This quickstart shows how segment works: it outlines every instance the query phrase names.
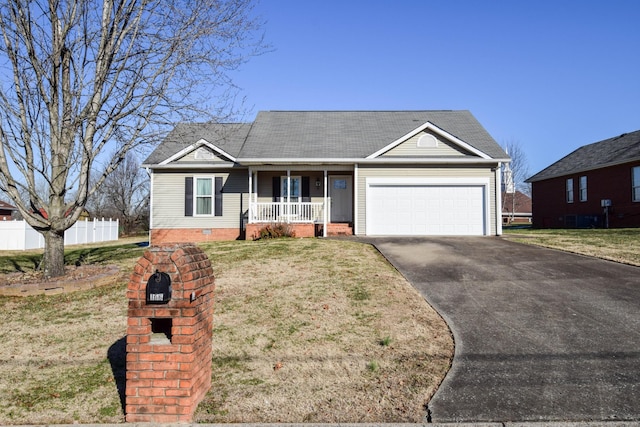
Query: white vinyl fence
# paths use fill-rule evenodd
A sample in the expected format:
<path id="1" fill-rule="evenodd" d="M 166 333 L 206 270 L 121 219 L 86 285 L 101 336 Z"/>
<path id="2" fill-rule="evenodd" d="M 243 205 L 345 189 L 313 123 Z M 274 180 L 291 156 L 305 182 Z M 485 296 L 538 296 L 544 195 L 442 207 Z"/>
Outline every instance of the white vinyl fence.
<path id="1" fill-rule="evenodd" d="M 100 242 L 118 240 L 119 220 L 106 219 L 83 220 L 79 220 L 69 229 L 65 231 L 65 245 L 70 245 Z M 27 224 L 23 219 L 22 221 L 0 221 L 0 250 L 22 250 L 44 248 L 44 236 Z"/>

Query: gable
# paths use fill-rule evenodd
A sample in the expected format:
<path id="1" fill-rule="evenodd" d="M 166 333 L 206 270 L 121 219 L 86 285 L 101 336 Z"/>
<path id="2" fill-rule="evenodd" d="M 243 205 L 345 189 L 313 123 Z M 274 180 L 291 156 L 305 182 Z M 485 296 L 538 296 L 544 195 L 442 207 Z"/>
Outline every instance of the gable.
<path id="1" fill-rule="evenodd" d="M 175 160 L 176 163 L 234 163 L 230 159 L 216 152 L 210 148 L 206 146 L 201 146 L 191 151 L 180 158 Z"/>
<path id="2" fill-rule="evenodd" d="M 451 157 L 472 156 L 476 157 L 476 155 L 455 144 L 443 137 L 432 132 L 422 131 L 384 153 L 379 157 L 391 157 L 395 156 L 402 157 Z"/>

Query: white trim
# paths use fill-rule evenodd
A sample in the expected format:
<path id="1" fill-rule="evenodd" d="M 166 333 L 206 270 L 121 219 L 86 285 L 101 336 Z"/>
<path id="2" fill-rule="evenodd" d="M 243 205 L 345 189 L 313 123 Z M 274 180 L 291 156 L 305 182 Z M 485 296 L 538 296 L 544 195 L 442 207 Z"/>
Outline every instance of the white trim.
<path id="1" fill-rule="evenodd" d="M 366 207 L 365 216 L 372 209 L 370 205 L 371 199 L 369 196 L 369 189 L 371 185 L 400 185 L 437 186 L 441 185 L 462 186 L 482 186 L 484 193 L 484 236 L 492 235 L 491 227 L 490 208 L 490 202 L 491 198 L 490 191 L 490 178 L 486 177 L 411 177 L 368 177 L 365 181 Z M 370 221 L 366 221 L 365 230 L 366 236 L 371 234 Z"/>
<path id="2" fill-rule="evenodd" d="M 366 159 L 372 159 L 376 158 L 421 132 L 427 130 L 429 130 L 458 145 L 462 148 L 475 154 L 484 159 L 492 159 L 489 155 L 463 141 L 438 127 L 430 122 L 426 122 L 426 123 L 398 139 L 372 154 L 366 157 Z"/>
<path id="3" fill-rule="evenodd" d="M 328 217 L 329 213 L 328 206 L 328 172 L 325 168 L 323 179 L 324 184 L 323 195 L 323 203 L 324 207 L 323 220 L 323 237 L 327 237 L 328 233 L 327 226 L 328 228 Z"/>
<path id="4" fill-rule="evenodd" d="M 353 223 L 353 229 L 354 235 L 357 235 L 358 217 L 358 211 L 359 213 L 358 204 L 359 199 L 358 195 L 358 191 L 359 185 L 358 186 L 359 174 L 359 165 L 356 163 L 354 166 L 353 174 L 354 176 L 353 181 L 354 193 L 353 195 L 354 199 L 353 203 L 354 203 L 353 209 L 354 211 L 353 216 L 354 214 Z"/>
<path id="5" fill-rule="evenodd" d="M 176 160 L 203 146 L 205 146 L 211 149 L 215 152 L 225 157 L 233 162 L 236 162 L 236 158 L 232 156 L 223 150 L 217 147 L 204 139 L 201 139 L 193 144 L 181 150 L 177 153 L 171 156 L 165 160 L 159 163 L 159 165 L 163 166 Z"/>
<path id="6" fill-rule="evenodd" d="M 319 165 L 324 166 L 328 165 L 353 164 L 357 163 L 368 164 L 477 164 L 482 165 L 493 164 L 510 161 L 506 158 L 476 157 L 444 157 L 440 158 L 416 157 L 348 158 L 296 158 L 292 159 L 288 158 L 237 159 L 237 163 L 244 166 L 268 166 L 277 164 L 290 165 L 297 165 L 302 164 L 310 167 Z"/>
<path id="7" fill-rule="evenodd" d="M 501 179 L 502 175 L 501 171 L 502 169 L 500 164 L 495 170 L 495 183 L 496 181 L 495 190 L 495 198 L 496 204 L 495 208 L 496 214 L 496 235 L 501 237 L 502 233 L 502 184 Z"/>
<path id="8" fill-rule="evenodd" d="M 153 229 L 153 209 L 154 203 L 153 205 L 154 199 L 154 175 L 153 171 L 147 169 L 147 173 L 149 174 L 150 178 L 150 186 L 149 213 L 149 242 L 151 245 L 151 232 Z"/>
<path id="9" fill-rule="evenodd" d="M 215 175 L 193 175 L 193 213 L 192 217 L 215 217 Z M 197 214 L 197 201 L 198 197 L 210 197 L 211 201 L 211 214 Z M 197 189 L 197 184 L 198 180 L 202 180 L 207 179 L 211 180 L 211 196 L 198 196 Z"/>

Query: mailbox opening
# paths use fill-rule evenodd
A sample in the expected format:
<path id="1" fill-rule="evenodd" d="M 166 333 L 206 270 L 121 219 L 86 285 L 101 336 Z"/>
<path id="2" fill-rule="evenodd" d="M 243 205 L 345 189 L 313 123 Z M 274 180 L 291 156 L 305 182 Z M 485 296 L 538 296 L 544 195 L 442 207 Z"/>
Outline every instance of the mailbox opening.
<path id="1" fill-rule="evenodd" d="M 172 339 L 172 318 L 151 318 L 151 338 L 150 342 L 153 344 L 170 344 Z"/>

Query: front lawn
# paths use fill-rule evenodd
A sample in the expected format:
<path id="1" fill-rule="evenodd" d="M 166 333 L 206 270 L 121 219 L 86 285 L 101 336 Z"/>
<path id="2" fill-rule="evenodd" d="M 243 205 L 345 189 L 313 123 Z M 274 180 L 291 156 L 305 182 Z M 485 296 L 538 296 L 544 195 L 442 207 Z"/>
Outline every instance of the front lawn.
<path id="1" fill-rule="evenodd" d="M 201 245 L 211 260 L 216 278 L 216 303 L 214 321 L 213 386 L 196 413 L 196 422 L 423 422 L 424 407 L 449 368 L 453 352 L 452 339 L 444 322 L 414 289 L 369 245 L 354 242 L 311 239 L 287 239 L 255 242 L 222 242 Z M 66 258 L 69 263 L 118 264 L 124 270 L 118 285 L 54 296 L 0 297 L 3 321 L 0 327 L 0 424 L 105 423 L 124 422 L 118 389 L 123 379 L 123 340 L 126 330 L 127 301 L 125 291 L 129 273 L 145 248 L 132 243 L 68 249 Z M 38 253 L 0 254 L 0 272 L 31 271 L 38 263 Z"/>
<path id="2" fill-rule="evenodd" d="M 504 237 L 515 241 L 557 249 L 633 265 L 640 266 L 640 228 L 636 229 L 508 229 L 504 228 Z"/>

